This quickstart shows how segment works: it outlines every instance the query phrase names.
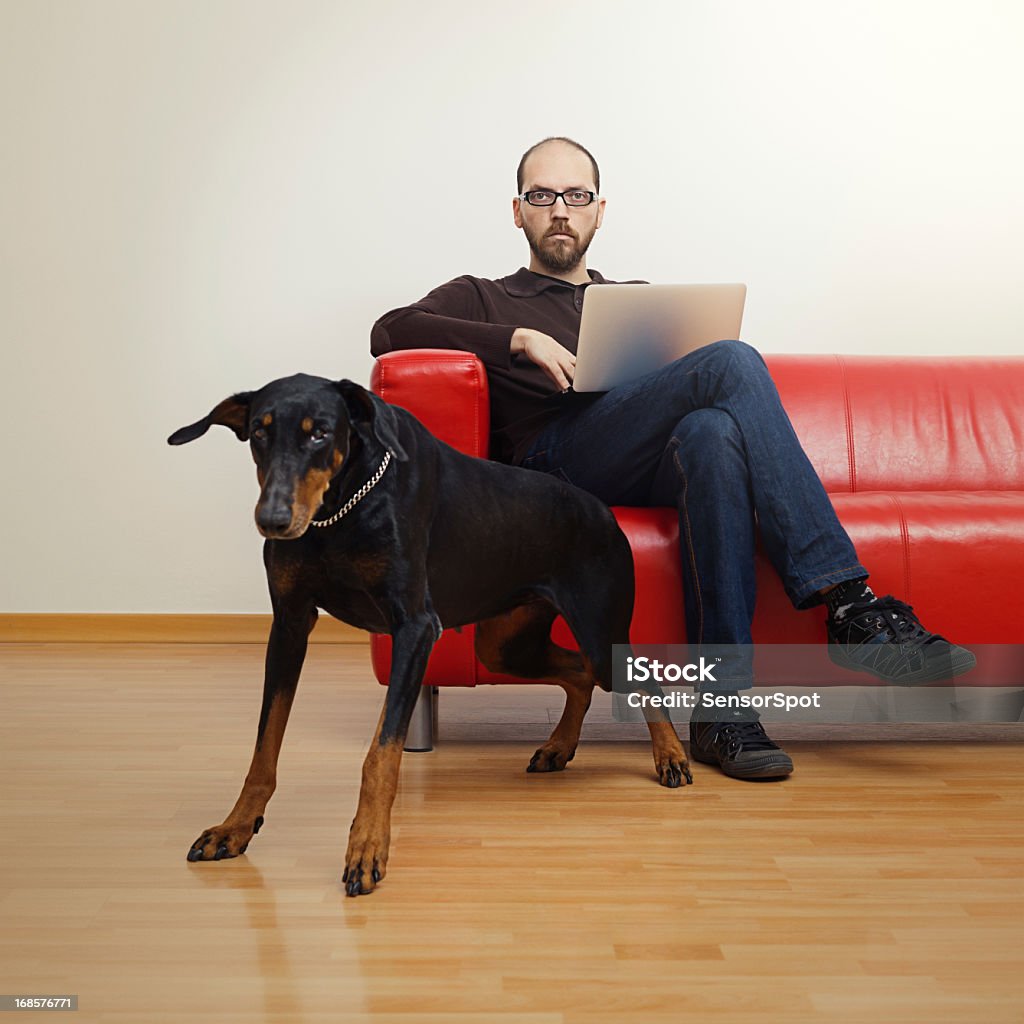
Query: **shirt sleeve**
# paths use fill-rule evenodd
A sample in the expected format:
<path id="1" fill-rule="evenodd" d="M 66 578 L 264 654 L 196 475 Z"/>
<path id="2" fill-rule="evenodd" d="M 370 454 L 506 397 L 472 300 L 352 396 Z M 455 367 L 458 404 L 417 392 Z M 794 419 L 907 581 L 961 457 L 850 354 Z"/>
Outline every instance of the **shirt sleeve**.
<path id="1" fill-rule="evenodd" d="M 418 302 L 388 312 L 375 323 L 371 331 L 371 353 L 377 357 L 387 351 L 422 348 L 438 348 L 468 351 L 478 355 L 486 366 L 508 369 L 511 365 L 510 342 L 517 325 L 494 324 L 488 321 L 488 311 L 473 278 L 464 276 L 439 286 Z"/>

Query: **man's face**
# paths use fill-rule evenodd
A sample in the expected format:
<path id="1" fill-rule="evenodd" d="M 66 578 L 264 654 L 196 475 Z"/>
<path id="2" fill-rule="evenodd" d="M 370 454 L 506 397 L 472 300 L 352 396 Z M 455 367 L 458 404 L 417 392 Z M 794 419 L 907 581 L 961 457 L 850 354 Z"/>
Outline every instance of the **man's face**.
<path id="1" fill-rule="evenodd" d="M 601 199 L 583 207 L 567 207 L 561 197 L 551 207 L 535 207 L 517 198 L 513 200 L 515 226 L 523 229 L 536 261 L 549 272 L 556 274 L 571 272 L 580 264 L 603 217 L 605 200 Z M 540 147 L 529 156 L 523 173 L 523 192 L 540 189 L 561 192 L 580 190 L 596 192 L 592 166 L 587 156 L 575 148 L 564 143 L 554 142 Z"/>

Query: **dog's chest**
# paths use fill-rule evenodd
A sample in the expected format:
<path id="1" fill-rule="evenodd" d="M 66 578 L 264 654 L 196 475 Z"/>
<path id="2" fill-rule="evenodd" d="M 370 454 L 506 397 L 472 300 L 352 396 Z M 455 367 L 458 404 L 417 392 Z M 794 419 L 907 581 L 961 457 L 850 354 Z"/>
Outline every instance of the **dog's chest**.
<path id="1" fill-rule="evenodd" d="M 315 594 L 316 603 L 331 615 L 355 627 L 375 632 L 391 632 L 387 604 L 381 597 L 392 589 L 391 583 L 392 567 L 388 558 L 382 552 L 364 551 L 326 559 L 321 564 L 321 571 Z"/>
<path id="2" fill-rule="evenodd" d="M 387 603 L 378 596 L 389 589 L 389 561 L 384 555 L 372 550 L 362 550 L 350 553 L 330 551 L 321 546 L 300 542 L 272 543 L 273 547 L 267 552 L 266 566 L 269 583 L 278 603 L 285 607 L 305 605 L 311 602 L 334 617 L 358 628 L 376 632 L 389 632 Z"/>

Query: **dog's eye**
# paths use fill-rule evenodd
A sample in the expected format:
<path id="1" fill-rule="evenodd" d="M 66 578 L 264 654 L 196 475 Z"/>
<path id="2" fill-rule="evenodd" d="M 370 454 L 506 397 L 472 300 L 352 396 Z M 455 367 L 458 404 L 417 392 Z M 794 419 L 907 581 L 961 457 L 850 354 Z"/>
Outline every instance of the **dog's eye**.
<path id="1" fill-rule="evenodd" d="M 318 427 L 311 432 L 311 439 L 315 442 L 322 442 L 328 437 L 330 432 L 323 428 Z"/>
<path id="2" fill-rule="evenodd" d="M 251 432 L 251 437 L 257 441 L 264 441 L 267 436 L 266 430 L 262 427 L 258 427 Z"/>

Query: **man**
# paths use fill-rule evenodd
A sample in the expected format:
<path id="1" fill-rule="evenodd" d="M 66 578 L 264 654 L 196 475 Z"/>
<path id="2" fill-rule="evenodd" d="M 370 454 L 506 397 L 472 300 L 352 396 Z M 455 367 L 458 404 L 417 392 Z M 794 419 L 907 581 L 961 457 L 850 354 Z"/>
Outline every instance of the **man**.
<path id="1" fill-rule="evenodd" d="M 634 382 L 601 394 L 576 394 L 571 388 L 585 288 L 611 284 L 586 265 L 586 252 L 605 215 L 597 162 L 584 147 L 566 138 L 548 138 L 529 149 L 519 164 L 512 218 L 525 235 L 531 252 L 530 266 L 497 281 L 464 276 L 444 284 L 413 305 L 387 313 L 374 325 L 370 346 L 375 355 L 395 349 L 439 347 L 472 351 L 484 361 L 490 382 L 494 455 L 504 461 L 557 475 L 612 504 L 678 507 L 687 635 L 691 644 L 750 645 L 755 596 L 755 522 L 767 553 L 798 609 L 826 602 L 832 659 L 852 667 L 869 664 L 884 678 L 905 684 L 966 671 L 975 664 L 972 653 L 924 630 L 909 607 L 891 597 L 876 598 L 865 582 L 868 576 L 796 436 L 760 355 L 739 341 L 718 341 Z M 718 711 L 690 723 L 691 756 L 738 778 L 780 778 L 792 772 L 792 759 L 769 739 L 754 712 Z M 753 685 L 749 659 L 738 657 L 714 689 L 731 693 Z"/>

